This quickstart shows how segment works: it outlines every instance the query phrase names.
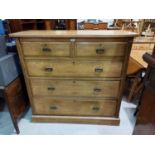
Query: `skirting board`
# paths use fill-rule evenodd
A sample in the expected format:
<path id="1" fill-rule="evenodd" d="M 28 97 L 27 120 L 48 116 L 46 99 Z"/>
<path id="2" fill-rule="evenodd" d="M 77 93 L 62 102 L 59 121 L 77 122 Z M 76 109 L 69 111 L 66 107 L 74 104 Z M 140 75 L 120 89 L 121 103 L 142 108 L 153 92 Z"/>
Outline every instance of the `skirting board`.
<path id="1" fill-rule="evenodd" d="M 73 116 L 56 116 L 40 115 L 32 115 L 32 122 L 46 122 L 63 123 L 71 123 L 88 124 L 92 124 L 109 125 L 113 125 L 118 126 L 120 122 L 120 119 L 119 118 L 111 117 L 89 117 Z"/>

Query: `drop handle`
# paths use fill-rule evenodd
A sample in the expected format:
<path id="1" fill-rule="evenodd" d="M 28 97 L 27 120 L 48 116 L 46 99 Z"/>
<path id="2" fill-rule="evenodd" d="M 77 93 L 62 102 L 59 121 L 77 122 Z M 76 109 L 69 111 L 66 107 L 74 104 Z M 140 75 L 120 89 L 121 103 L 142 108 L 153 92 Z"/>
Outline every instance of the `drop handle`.
<path id="1" fill-rule="evenodd" d="M 98 73 L 99 73 L 103 72 L 103 68 L 95 68 L 95 72 Z"/>
<path id="2" fill-rule="evenodd" d="M 101 109 L 98 107 L 93 107 L 92 110 L 95 111 L 99 111 Z"/>
<path id="3" fill-rule="evenodd" d="M 97 54 L 103 54 L 105 51 L 105 49 L 103 48 L 97 48 L 96 51 Z"/>
<path id="4" fill-rule="evenodd" d="M 94 92 L 101 92 L 103 90 L 99 88 L 94 88 Z"/>
<path id="5" fill-rule="evenodd" d="M 58 109 L 57 106 L 50 106 L 50 109 L 53 110 L 57 110 Z"/>
<path id="6" fill-rule="evenodd" d="M 46 48 L 46 44 L 45 47 L 42 48 L 42 51 L 45 52 L 51 52 L 52 51 L 51 48 L 47 47 Z"/>
<path id="7" fill-rule="evenodd" d="M 43 69 L 47 72 L 52 72 L 53 70 L 53 68 L 47 67 Z"/>
<path id="8" fill-rule="evenodd" d="M 54 91 L 56 89 L 53 87 L 48 87 L 47 89 L 50 91 Z"/>

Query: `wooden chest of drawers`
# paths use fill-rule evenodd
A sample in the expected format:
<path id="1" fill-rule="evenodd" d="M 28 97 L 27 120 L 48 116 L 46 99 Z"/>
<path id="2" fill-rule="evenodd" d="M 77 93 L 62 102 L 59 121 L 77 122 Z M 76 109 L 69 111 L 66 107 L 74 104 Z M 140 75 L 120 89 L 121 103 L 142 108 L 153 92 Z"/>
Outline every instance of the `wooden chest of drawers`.
<path id="1" fill-rule="evenodd" d="M 32 121 L 39 122 L 58 122 L 89 123 L 100 124 L 119 125 L 119 112 L 122 93 L 127 67 L 128 60 L 131 48 L 133 38 L 136 34 L 131 32 L 119 31 L 27 31 L 25 32 L 20 32 L 9 35 L 12 37 L 16 37 L 17 46 L 24 74 L 28 92 L 32 108 Z"/>

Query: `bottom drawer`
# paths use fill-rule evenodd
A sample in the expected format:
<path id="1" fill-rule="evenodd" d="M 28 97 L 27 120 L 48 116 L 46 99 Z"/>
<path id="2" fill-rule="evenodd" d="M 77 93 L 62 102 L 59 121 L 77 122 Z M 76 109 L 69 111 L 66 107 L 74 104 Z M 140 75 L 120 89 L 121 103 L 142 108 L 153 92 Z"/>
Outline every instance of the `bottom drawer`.
<path id="1" fill-rule="evenodd" d="M 115 100 L 98 100 L 94 101 L 90 100 L 82 100 L 76 99 L 78 100 L 68 99 L 62 99 L 44 98 L 39 99 L 34 98 L 33 104 L 34 110 L 34 114 L 41 115 L 61 115 L 84 116 L 113 116 L 115 115 L 116 107 L 117 104 Z"/>

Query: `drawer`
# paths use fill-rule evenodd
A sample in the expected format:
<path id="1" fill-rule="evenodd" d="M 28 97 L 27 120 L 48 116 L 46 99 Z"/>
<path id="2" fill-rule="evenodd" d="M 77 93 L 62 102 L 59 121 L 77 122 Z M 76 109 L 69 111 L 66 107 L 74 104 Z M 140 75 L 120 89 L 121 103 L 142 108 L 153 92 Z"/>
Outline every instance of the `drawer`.
<path id="1" fill-rule="evenodd" d="M 22 46 L 23 52 L 25 56 L 48 56 L 63 57 L 70 56 L 70 43 L 68 42 L 22 42 Z"/>
<path id="2" fill-rule="evenodd" d="M 120 81 L 97 81 L 89 80 L 91 81 L 79 80 L 72 80 L 74 79 L 68 80 L 52 80 L 34 79 L 30 79 L 30 83 L 32 88 L 32 92 L 34 96 L 73 96 L 90 97 L 88 96 L 95 97 L 115 97 L 115 99 L 118 95 L 118 93 Z"/>
<path id="3" fill-rule="evenodd" d="M 119 77 L 121 76 L 122 66 L 123 62 L 121 60 L 117 60 L 117 62 L 115 59 L 100 61 L 77 61 L 79 60 L 73 61 L 68 61 L 62 60 L 58 62 L 57 60 L 41 60 L 37 59 L 39 60 L 26 60 L 26 64 L 28 69 L 28 74 L 31 76 L 58 77 L 69 77 L 67 76 L 76 77 Z"/>
<path id="4" fill-rule="evenodd" d="M 76 45 L 76 55 L 80 57 L 85 57 L 90 56 L 94 57 L 95 55 L 95 57 L 110 56 L 124 56 L 127 45 L 127 43 L 125 42 L 90 42 L 92 43 L 86 42 L 78 42 Z"/>
<path id="5" fill-rule="evenodd" d="M 34 102 L 33 104 L 34 110 L 34 114 L 43 115 L 65 115 L 88 116 L 113 116 L 115 115 L 116 107 L 116 101 L 114 100 L 99 100 L 95 101 L 89 100 L 83 100 L 77 99 L 79 100 L 67 99 L 62 99 L 44 98 L 34 98 Z"/>

